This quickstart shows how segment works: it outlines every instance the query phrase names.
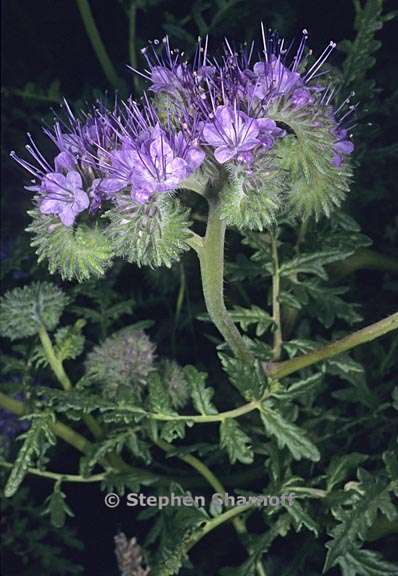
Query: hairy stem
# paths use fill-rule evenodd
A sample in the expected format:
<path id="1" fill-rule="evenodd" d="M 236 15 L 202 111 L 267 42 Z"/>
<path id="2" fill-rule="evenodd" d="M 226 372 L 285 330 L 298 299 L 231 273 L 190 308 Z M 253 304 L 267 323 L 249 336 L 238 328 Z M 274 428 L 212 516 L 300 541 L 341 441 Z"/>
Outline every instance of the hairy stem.
<path id="1" fill-rule="evenodd" d="M 245 344 L 238 330 L 229 315 L 225 307 L 223 291 L 224 255 L 224 242 L 226 225 L 220 217 L 220 206 L 216 199 L 209 199 L 209 210 L 206 233 L 202 247 L 198 252 L 201 270 L 203 292 L 207 310 L 211 319 L 237 358 L 245 362 L 252 362 L 252 356 Z"/>
<path id="2" fill-rule="evenodd" d="M 57 356 L 55 352 L 50 338 L 44 326 L 42 325 L 39 330 L 39 336 L 45 355 L 52 370 L 57 379 L 63 387 L 65 391 L 70 391 L 73 387 L 70 380 L 65 371 L 62 363 Z M 98 439 L 103 436 L 103 432 L 99 423 L 90 415 L 86 415 L 83 419 L 89 429 L 95 438 Z"/>
<path id="3" fill-rule="evenodd" d="M 280 360 L 282 349 L 282 328 L 281 317 L 280 294 L 280 277 L 278 253 L 276 234 L 272 234 L 271 238 L 272 248 L 273 273 L 272 280 L 272 298 L 273 320 L 275 324 L 275 329 L 273 339 L 273 360 L 276 361 Z"/>
<path id="4" fill-rule="evenodd" d="M 329 344 L 310 353 L 281 362 L 268 364 L 265 368 L 268 375 L 273 378 L 282 378 L 304 368 L 347 351 L 357 346 L 366 342 L 371 341 L 398 328 L 398 313 L 395 313 L 382 320 L 355 332 L 335 342 Z"/>
<path id="5" fill-rule="evenodd" d="M 95 22 L 88 0 L 76 0 L 77 5 L 86 31 L 99 62 L 106 77 L 109 82 L 114 88 L 124 90 L 125 88 L 124 82 L 120 79 L 114 67 L 102 40 Z"/>

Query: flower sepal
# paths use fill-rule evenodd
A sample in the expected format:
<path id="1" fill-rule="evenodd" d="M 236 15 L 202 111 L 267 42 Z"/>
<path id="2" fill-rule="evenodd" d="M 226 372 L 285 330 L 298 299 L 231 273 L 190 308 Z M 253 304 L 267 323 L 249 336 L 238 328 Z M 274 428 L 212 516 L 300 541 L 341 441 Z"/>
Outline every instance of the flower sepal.
<path id="1" fill-rule="evenodd" d="M 47 259 L 50 274 L 59 273 L 63 280 L 76 280 L 81 282 L 93 277 L 102 277 L 111 264 L 113 255 L 111 243 L 104 233 L 103 227 L 97 223 L 91 226 L 84 223 L 75 224 L 71 226 L 65 226 L 56 215 L 46 215 L 36 209 L 28 212 L 33 220 L 26 230 L 34 235 L 31 246 L 35 248 L 38 256 L 38 263 Z"/>
<path id="2" fill-rule="evenodd" d="M 168 194 L 164 193 L 152 197 L 145 203 L 134 202 L 128 194 L 119 197 L 116 206 L 107 212 L 105 216 L 110 219 L 110 223 L 106 230 L 107 237 L 111 243 L 115 255 L 139 266 L 148 266 L 155 268 L 163 266 L 170 267 L 174 262 L 179 260 L 182 253 L 190 248 L 185 241 L 191 236 L 189 216 L 189 211 L 181 206 L 180 201 Z"/>

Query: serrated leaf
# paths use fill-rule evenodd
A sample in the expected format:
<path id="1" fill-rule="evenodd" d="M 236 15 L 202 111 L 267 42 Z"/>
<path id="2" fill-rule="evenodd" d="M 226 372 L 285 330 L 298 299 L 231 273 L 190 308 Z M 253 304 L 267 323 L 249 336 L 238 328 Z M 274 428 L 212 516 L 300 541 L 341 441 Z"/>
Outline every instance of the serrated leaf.
<path id="1" fill-rule="evenodd" d="M 283 506 L 290 516 L 291 515 L 294 520 L 296 530 L 299 532 L 302 528 L 304 526 L 315 534 L 317 538 L 319 534 L 319 526 L 313 519 L 304 509 L 300 503 L 296 500 L 290 505 Z"/>
<path id="2" fill-rule="evenodd" d="M 83 352 L 84 348 L 85 338 L 81 333 L 82 330 L 86 323 L 86 320 L 78 319 L 74 325 L 58 329 L 55 334 L 55 352 L 58 359 L 62 362 L 68 359 L 75 359 Z"/>
<path id="3" fill-rule="evenodd" d="M 272 393 L 272 396 L 282 399 L 291 400 L 299 398 L 304 395 L 308 394 L 318 389 L 323 381 L 324 375 L 321 373 L 316 373 L 307 377 L 294 382 L 289 385 L 287 389 L 279 389 Z"/>
<path id="4" fill-rule="evenodd" d="M 327 475 L 327 490 L 330 491 L 341 482 L 345 481 L 350 472 L 357 469 L 357 467 L 368 459 L 368 455 L 355 452 L 341 456 L 339 455 L 333 457 L 328 467 L 326 475 Z"/>
<path id="5" fill-rule="evenodd" d="M 396 576 L 398 573 L 398 565 L 385 561 L 378 552 L 356 548 L 338 560 L 343 576 Z"/>
<path id="6" fill-rule="evenodd" d="M 256 361 L 251 364 L 243 363 L 237 359 L 230 356 L 220 351 L 219 355 L 224 369 L 227 373 L 233 385 L 237 388 L 244 398 L 248 400 L 259 399 L 263 394 L 267 383 L 267 379 L 260 363 Z"/>
<path id="7" fill-rule="evenodd" d="M 171 404 L 170 397 L 160 375 L 157 373 L 152 373 L 149 378 L 149 384 L 148 382 L 149 392 L 149 404 L 151 411 L 158 414 L 171 415 L 176 415 L 176 412 L 172 408 Z"/>
<path id="8" fill-rule="evenodd" d="M 287 447 L 295 459 L 307 458 L 315 462 L 320 460 L 320 454 L 317 448 L 308 438 L 305 432 L 294 424 L 286 420 L 266 402 L 263 402 L 260 409 L 261 418 L 265 428 L 266 432 L 270 435 L 275 437 L 280 448 Z"/>
<path id="9" fill-rule="evenodd" d="M 379 510 L 382 512 L 390 519 L 394 518 L 396 514 L 396 510 L 391 501 L 389 493 L 389 486 L 380 478 L 374 477 L 363 469 L 358 469 L 358 476 L 360 484 L 357 490 L 353 493 L 354 503 L 350 510 L 339 508 L 334 511 L 334 515 L 340 522 L 332 531 L 333 539 L 327 543 L 328 551 L 323 571 L 326 572 L 336 564 L 339 559 L 354 550 L 358 539 L 364 540 L 368 529 L 372 525 L 376 518 Z"/>
<path id="10" fill-rule="evenodd" d="M 340 259 L 340 251 L 331 249 L 327 251 L 307 253 L 301 254 L 289 261 L 284 263 L 280 267 L 280 272 L 281 276 L 288 276 L 293 277 L 299 274 L 313 274 L 325 280 L 328 278 L 327 274 L 324 268 L 324 266 Z"/>
<path id="11" fill-rule="evenodd" d="M 49 514 L 51 521 L 52 525 L 57 528 L 62 528 L 64 525 L 66 520 L 66 516 L 74 517 L 74 515 L 72 511 L 66 503 L 65 501 L 66 495 L 61 491 L 61 482 L 56 482 L 52 494 L 47 498 L 46 502 L 47 506 L 43 513 L 44 514 Z"/>
<path id="12" fill-rule="evenodd" d="M 273 319 L 267 312 L 258 306 L 253 305 L 249 308 L 245 308 L 240 306 L 234 306 L 229 312 L 232 319 L 241 326 L 242 330 L 246 331 L 252 324 L 256 324 L 256 336 L 259 337 L 263 335 L 273 324 Z"/>
<path id="13" fill-rule="evenodd" d="M 244 464 L 250 464 L 253 462 L 254 458 L 253 450 L 251 444 L 251 440 L 242 429 L 236 420 L 231 418 L 227 418 L 220 423 L 220 447 L 226 449 L 232 464 L 236 463 L 238 461 Z"/>
<path id="14" fill-rule="evenodd" d="M 50 425 L 53 421 L 53 415 L 48 413 L 40 415 L 33 415 L 30 429 L 19 438 L 24 438 L 24 443 L 21 447 L 4 489 L 4 493 L 6 497 L 11 497 L 16 493 L 26 474 L 28 469 L 31 464 L 34 457 L 42 455 L 42 446 L 46 443 L 53 445 L 55 442 L 55 437 L 50 428 Z"/>
<path id="15" fill-rule="evenodd" d="M 214 389 L 205 386 L 207 374 L 199 371 L 193 366 L 184 366 L 183 373 L 189 385 L 193 404 L 195 408 L 200 414 L 205 415 L 217 414 L 218 412 L 212 401 L 214 394 Z"/>

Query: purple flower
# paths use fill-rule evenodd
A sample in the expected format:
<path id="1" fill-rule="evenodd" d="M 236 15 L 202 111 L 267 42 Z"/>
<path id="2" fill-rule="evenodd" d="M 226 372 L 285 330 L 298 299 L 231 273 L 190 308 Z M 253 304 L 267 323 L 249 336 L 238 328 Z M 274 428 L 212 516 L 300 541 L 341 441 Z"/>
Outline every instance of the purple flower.
<path id="1" fill-rule="evenodd" d="M 46 174 L 39 189 L 42 196 L 39 200 L 39 209 L 44 214 L 57 214 L 65 226 L 72 226 L 77 215 L 89 207 L 89 197 L 83 189 L 82 179 L 80 175 L 77 171 L 72 171 L 67 172 L 66 176 L 61 173 L 55 172 Z"/>
<path id="2" fill-rule="evenodd" d="M 272 55 L 268 62 L 258 62 L 254 65 L 253 70 L 257 78 L 256 85 L 254 89 L 254 95 L 261 99 L 266 97 L 289 93 L 295 86 L 301 83 L 300 74 L 290 70 L 282 63 L 279 57 Z"/>
<path id="3" fill-rule="evenodd" d="M 221 164 L 245 154 L 251 151 L 262 142 L 258 139 L 259 131 L 256 120 L 237 110 L 236 105 L 233 109 L 231 106 L 218 106 L 214 115 L 214 121 L 206 123 L 203 129 L 203 138 L 204 142 L 215 148 L 214 155 L 217 161 Z M 247 159 L 247 156 L 242 156 L 242 159 Z"/>
<path id="4" fill-rule="evenodd" d="M 169 69 L 164 66 L 156 66 L 152 67 L 151 72 L 151 80 L 152 84 L 151 89 L 153 92 L 157 93 L 162 91 L 173 92 L 180 87 L 184 79 L 184 69 L 183 65 L 178 65 L 173 69 Z"/>
<path id="5" fill-rule="evenodd" d="M 343 128 L 337 128 L 334 132 L 337 138 L 337 140 L 333 147 L 334 154 L 331 162 L 335 167 L 339 167 L 342 165 L 343 161 L 345 155 L 350 155 L 354 149 L 354 145 L 351 141 L 347 139 L 347 130 Z"/>
<path id="6" fill-rule="evenodd" d="M 295 108 L 298 109 L 302 108 L 314 102 L 314 99 L 309 89 L 302 87 L 294 90 L 291 96 L 290 100 Z"/>
<path id="7" fill-rule="evenodd" d="M 143 141 L 139 145 L 131 139 L 127 139 L 122 148 L 110 154 L 111 164 L 109 171 L 111 175 L 102 182 L 102 187 L 110 195 L 126 188 L 131 188 L 131 197 L 141 203 L 145 202 L 155 193 L 175 190 L 181 183 L 197 169 L 204 160 L 205 154 L 194 144 L 188 144 L 182 133 L 169 136 L 157 125 L 152 130 L 144 133 Z"/>

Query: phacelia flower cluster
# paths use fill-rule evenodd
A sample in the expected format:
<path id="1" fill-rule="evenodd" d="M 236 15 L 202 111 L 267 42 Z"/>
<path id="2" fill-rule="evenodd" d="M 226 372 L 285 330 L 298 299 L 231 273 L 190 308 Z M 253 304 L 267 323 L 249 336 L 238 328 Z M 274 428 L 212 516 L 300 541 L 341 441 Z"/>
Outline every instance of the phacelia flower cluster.
<path id="1" fill-rule="evenodd" d="M 207 37 L 204 42 L 200 39 L 192 62 L 185 61 L 183 53 L 172 49 L 167 38 L 160 42 L 156 41 L 142 52 L 147 64 L 144 72 L 134 71 L 145 77 L 149 85 L 148 90 L 138 103 L 130 97 L 125 101 L 117 100 L 110 106 L 99 103 L 81 118 L 76 118 L 65 102 L 66 119 L 56 121 L 53 128 L 44 130 L 56 146 L 56 152 L 50 161 L 45 158 L 30 136 L 27 148 L 31 161 L 12 155 L 34 178 L 27 188 L 35 193 L 35 199 L 40 214 L 56 216 L 65 227 L 72 227 L 78 219 L 83 221 L 99 211 L 120 204 L 120 198 L 129 195 L 132 203 L 145 204 L 160 195 L 171 194 L 208 165 L 222 173 L 228 173 L 235 167 L 256 181 L 255 175 L 264 173 L 264 163 L 269 166 L 269 158 L 280 155 L 280 143 L 293 134 L 299 139 L 295 126 L 304 121 L 308 134 L 321 126 L 332 145 L 325 149 L 329 164 L 336 171 L 343 169 L 347 158 L 353 150 L 347 123 L 352 108 L 347 100 L 336 111 L 332 103 L 334 88 L 325 83 L 323 66 L 336 45 L 331 42 L 318 59 L 313 62 L 306 47 L 308 34 L 305 30 L 300 40 L 287 46 L 282 38 L 262 28 L 262 41 L 258 47 L 253 43 L 236 51 L 227 40 L 222 51 L 214 56 L 209 54 Z"/>

